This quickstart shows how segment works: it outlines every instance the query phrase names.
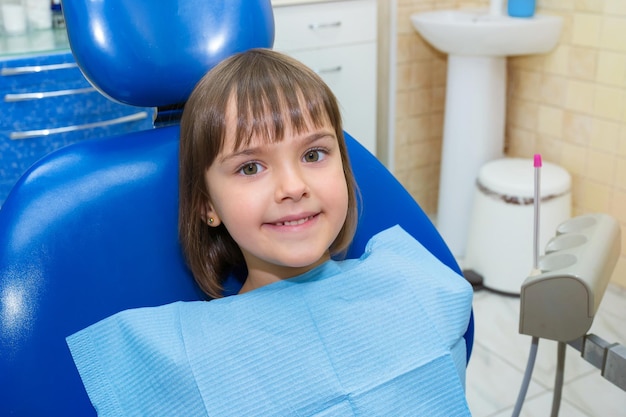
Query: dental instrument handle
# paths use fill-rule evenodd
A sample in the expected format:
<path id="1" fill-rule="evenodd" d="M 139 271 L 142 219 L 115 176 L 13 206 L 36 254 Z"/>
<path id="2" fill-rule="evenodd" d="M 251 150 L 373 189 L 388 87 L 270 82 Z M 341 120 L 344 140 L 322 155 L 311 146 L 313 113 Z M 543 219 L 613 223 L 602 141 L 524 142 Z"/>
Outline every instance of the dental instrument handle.
<path id="1" fill-rule="evenodd" d="M 533 275 L 539 271 L 539 232 L 540 220 L 539 216 L 540 206 L 540 179 L 542 163 L 542 159 L 540 154 L 535 154 L 533 164 L 534 162 L 534 237 L 533 260 Z"/>

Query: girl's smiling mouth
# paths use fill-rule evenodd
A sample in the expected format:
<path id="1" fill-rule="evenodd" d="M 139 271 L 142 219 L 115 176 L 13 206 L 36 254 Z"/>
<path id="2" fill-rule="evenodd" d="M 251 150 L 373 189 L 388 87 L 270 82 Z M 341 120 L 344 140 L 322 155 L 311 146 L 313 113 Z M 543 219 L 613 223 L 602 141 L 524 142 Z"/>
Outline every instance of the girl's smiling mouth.
<path id="1" fill-rule="evenodd" d="M 268 223 L 273 226 L 279 226 L 277 227 L 286 226 L 297 226 L 302 225 L 312 220 L 317 217 L 319 213 L 315 213 L 317 214 L 313 214 L 301 216 L 295 216 L 288 218 L 282 219 L 276 222 Z"/>

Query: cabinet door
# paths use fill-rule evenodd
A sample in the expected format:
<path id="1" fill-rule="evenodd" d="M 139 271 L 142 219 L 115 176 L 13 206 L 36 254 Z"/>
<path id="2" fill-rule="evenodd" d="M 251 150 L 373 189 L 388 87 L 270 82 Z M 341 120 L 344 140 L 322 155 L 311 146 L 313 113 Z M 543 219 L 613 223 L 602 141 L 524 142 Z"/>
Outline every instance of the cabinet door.
<path id="1" fill-rule="evenodd" d="M 274 48 L 281 51 L 288 52 L 330 47 L 349 44 L 369 42 L 375 42 L 377 34 L 376 0 L 361 0 L 359 1 L 344 1 L 282 7 L 275 7 L 274 10 L 276 38 L 274 44 Z"/>
<path id="2" fill-rule="evenodd" d="M 374 43 L 335 47 L 319 50 L 293 52 L 289 54 L 304 63 L 318 73 L 330 87 L 339 101 L 343 119 L 344 129 L 353 136 L 371 152 L 376 154 L 376 104 L 377 100 L 376 83 L 376 47 Z"/>

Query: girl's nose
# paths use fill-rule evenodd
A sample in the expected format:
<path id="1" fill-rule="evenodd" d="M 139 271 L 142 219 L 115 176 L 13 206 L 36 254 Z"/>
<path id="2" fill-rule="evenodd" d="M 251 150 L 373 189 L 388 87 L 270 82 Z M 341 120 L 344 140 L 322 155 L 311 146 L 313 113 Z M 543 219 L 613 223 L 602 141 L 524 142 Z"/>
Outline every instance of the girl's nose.
<path id="1" fill-rule="evenodd" d="M 298 201 L 302 198 L 308 195 L 309 191 L 307 181 L 302 170 L 297 167 L 288 167 L 276 173 L 276 189 L 275 193 L 277 202 L 288 200 Z"/>

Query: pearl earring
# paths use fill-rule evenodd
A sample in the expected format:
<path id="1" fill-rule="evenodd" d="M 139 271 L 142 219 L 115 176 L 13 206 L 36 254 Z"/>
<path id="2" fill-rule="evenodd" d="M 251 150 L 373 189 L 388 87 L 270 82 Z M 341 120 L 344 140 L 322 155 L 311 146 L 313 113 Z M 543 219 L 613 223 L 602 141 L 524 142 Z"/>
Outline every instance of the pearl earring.
<path id="1" fill-rule="evenodd" d="M 211 226 L 214 222 L 214 218 L 210 217 L 208 221 Z"/>

